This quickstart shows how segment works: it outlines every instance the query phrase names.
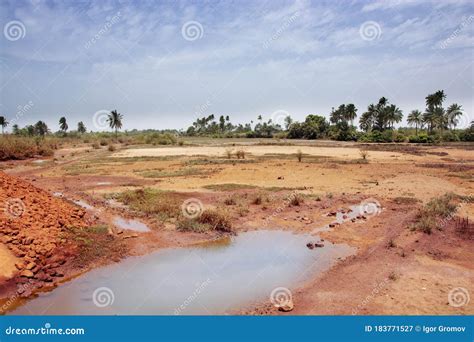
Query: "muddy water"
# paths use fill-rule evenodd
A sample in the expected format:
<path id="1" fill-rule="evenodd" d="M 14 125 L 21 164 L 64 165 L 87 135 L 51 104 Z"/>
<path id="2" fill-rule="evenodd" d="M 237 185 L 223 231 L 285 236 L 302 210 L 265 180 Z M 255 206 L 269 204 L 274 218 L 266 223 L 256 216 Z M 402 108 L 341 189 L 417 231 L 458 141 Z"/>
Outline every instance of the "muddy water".
<path id="1" fill-rule="evenodd" d="M 120 217 L 116 217 L 113 222 L 115 226 L 121 229 L 127 230 L 131 230 L 139 232 L 146 232 L 150 231 L 150 228 L 145 224 L 144 223 L 137 220 L 131 219 L 127 219 Z"/>
<path id="2" fill-rule="evenodd" d="M 272 290 L 278 287 L 293 289 L 304 281 L 326 270 L 340 258 L 353 254 L 356 250 L 346 245 L 336 245 L 325 242 L 325 247 L 308 250 L 306 243 L 314 240 L 314 236 L 298 235 L 284 231 L 258 231 L 243 233 L 233 239 L 229 238 L 212 243 L 189 248 L 165 249 L 146 256 L 129 258 L 118 264 L 94 270 L 59 287 L 51 292 L 42 294 L 16 309 L 12 314 L 41 314 L 45 315 L 66 314 L 150 315 L 157 314 L 220 314 L 249 305 L 256 301 L 268 300 Z"/>

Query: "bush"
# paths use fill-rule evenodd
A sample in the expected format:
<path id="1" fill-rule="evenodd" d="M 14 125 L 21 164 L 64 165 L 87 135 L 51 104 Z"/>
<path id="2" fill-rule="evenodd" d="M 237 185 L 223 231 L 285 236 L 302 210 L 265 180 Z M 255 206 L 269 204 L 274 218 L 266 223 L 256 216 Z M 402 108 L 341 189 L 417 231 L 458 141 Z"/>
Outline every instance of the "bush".
<path id="1" fill-rule="evenodd" d="M 108 151 L 113 152 L 117 149 L 116 148 L 114 145 L 110 144 L 108 147 Z"/>
<path id="2" fill-rule="evenodd" d="M 57 149 L 57 145 L 56 141 L 52 139 L 41 138 L 19 137 L 6 135 L 0 137 L 0 160 L 14 160 L 31 158 L 37 155 L 46 156 L 52 156 L 54 153 L 54 149 Z"/>
<path id="3" fill-rule="evenodd" d="M 202 224 L 206 224 L 210 225 L 211 229 L 216 230 L 227 232 L 232 232 L 232 225 L 231 220 L 227 213 L 223 211 L 215 209 L 208 209 L 204 210 L 198 219 L 198 222 Z"/>
<path id="4" fill-rule="evenodd" d="M 291 195 L 290 202 L 289 201 L 289 206 L 300 206 L 304 201 L 303 197 L 299 194 L 295 193 L 296 194 Z"/>
<path id="5" fill-rule="evenodd" d="M 155 133 L 148 134 L 145 139 L 146 144 L 159 145 L 173 145 L 177 144 L 177 138 L 173 135 L 169 133 L 161 133 L 153 132 Z"/>
<path id="6" fill-rule="evenodd" d="M 431 234 L 435 228 L 441 230 L 442 226 L 438 222 L 451 217 L 457 210 L 458 206 L 454 201 L 457 197 L 453 194 L 449 193 L 440 197 L 432 199 L 419 211 L 416 222 L 411 226 L 412 230 L 416 230 L 421 231 L 427 234 Z"/>
<path id="7" fill-rule="evenodd" d="M 246 154 L 244 150 L 241 149 L 236 152 L 237 159 L 245 159 L 245 154 Z"/>
<path id="8" fill-rule="evenodd" d="M 298 150 L 296 154 L 296 156 L 299 162 L 303 161 L 302 160 L 303 154 L 301 150 Z"/>

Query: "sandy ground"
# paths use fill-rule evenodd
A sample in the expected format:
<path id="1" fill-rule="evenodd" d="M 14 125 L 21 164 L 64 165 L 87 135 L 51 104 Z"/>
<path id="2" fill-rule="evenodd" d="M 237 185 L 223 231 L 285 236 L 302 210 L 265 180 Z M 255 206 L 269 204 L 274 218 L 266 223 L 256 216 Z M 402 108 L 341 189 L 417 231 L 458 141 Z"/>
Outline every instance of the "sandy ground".
<path id="1" fill-rule="evenodd" d="M 15 267 L 15 263 L 19 261 L 18 260 L 13 254 L 4 244 L 0 243 L 0 278 L 8 278 L 12 277 L 17 270 L 18 269 Z"/>
<path id="2" fill-rule="evenodd" d="M 125 157 L 152 157 L 175 156 L 226 156 L 228 151 L 234 153 L 238 150 L 242 150 L 246 153 L 253 156 L 261 156 L 274 154 L 289 155 L 293 155 L 300 151 L 304 154 L 314 156 L 332 157 L 349 159 L 360 158 L 360 148 L 343 148 L 325 147 L 303 146 L 286 146 L 282 145 L 268 146 L 250 146 L 238 146 L 228 147 L 206 146 L 176 147 L 146 148 L 130 149 L 113 154 L 112 157 L 118 158 Z M 406 156 L 400 153 L 394 153 L 374 151 L 370 153 L 376 160 L 389 160 L 393 158 L 405 158 Z"/>
<path id="3" fill-rule="evenodd" d="M 83 147 L 61 149 L 53 159 L 40 163 L 30 161 L 10 162 L 0 165 L 7 173 L 27 180 L 50 193 L 60 192 L 70 199 L 81 199 L 101 210 L 101 215 L 91 212 L 102 223 L 110 225 L 115 214 L 134 218 L 137 214 L 125 208 L 111 207 L 104 199 L 105 195 L 130 189 L 149 187 L 170 192 L 170 196 L 183 200 L 191 197 L 200 199 L 206 207 L 222 206 L 226 196 L 237 196 L 248 213 L 238 215 L 235 208 L 230 206 L 236 232 L 272 227 L 310 233 L 309 226 L 329 224 L 328 212 L 372 197 L 384 205 L 384 212 L 361 225 L 348 222 L 322 234 L 332 242 L 346 243 L 358 249 L 357 255 L 339 263 L 324 275 L 292 290 L 296 306 L 293 314 L 351 314 L 355 311 L 360 314 L 474 314 L 472 303 L 456 309 L 447 304 L 447 295 L 453 288 L 464 287 L 474 294 L 473 242 L 457 235 L 452 221 L 444 231 L 428 235 L 408 230 L 420 205 L 449 191 L 461 195 L 473 195 L 474 160 L 471 147 L 429 147 L 398 145 L 359 145 L 352 143 L 298 141 L 295 146 L 279 145 L 261 145 L 260 141 L 228 141 L 224 144 L 215 139 L 202 146 L 139 148 L 124 148 L 112 154 L 105 149 L 89 152 Z M 139 218 L 154 230 L 126 240 L 127 255 L 140 255 L 162 247 L 183 246 L 216 238 L 214 234 L 178 233 L 173 222 L 164 222 L 140 214 Z M 271 212 L 281 207 L 282 197 L 294 191 L 310 196 L 298 209 L 285 206 L 268 226 L 263 225 Z M 255 307 L 243 312 L 254 314 L 282 314 L 268 303 L 256 303 Z M 250 198 L 261 192 L 274 199 L 261 206 L 250 204 Z M 467 203 L 459 207 L 458 216 L 473 218 L 474 204 Z M 246 151 L 246 160 L 226 159 L 227 149 Z M 361 160 L 360 149 L 369 149 L 368 161 Z M 302 162 L 298 162 L 295 155 L 299 149 L 304 153 Z M 397 247 L 386 248 L 391 239 Z"/>

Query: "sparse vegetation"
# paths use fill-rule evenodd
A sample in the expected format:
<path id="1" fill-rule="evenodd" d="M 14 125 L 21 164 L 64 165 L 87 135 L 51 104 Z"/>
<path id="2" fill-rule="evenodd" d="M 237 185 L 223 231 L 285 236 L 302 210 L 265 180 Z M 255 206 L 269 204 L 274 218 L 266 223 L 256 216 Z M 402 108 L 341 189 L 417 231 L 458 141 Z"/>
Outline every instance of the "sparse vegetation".
<path id="1" fill-rule="evenodd" d="M 365 159 L 366 161 L 369 155 L 369 152 L 367 150 L 361 149 L 360 152 L 359 152 L 362 159 L 363 160 L 365 161 Z"/>
<path id="2" fill-rule="evenodd" d="M 245 159 L 246 152 L 242 149 L 238 149 L 240 150 L 237 150 L 236 155 L 237 159 Z"/>
<path id="3" fill-rule="evenodd" d="M 427 234 L 431 234 L 435 228 L 436 229 L 443 230 L 443 222 L 454 215 L 458 207 L 455 201 L 458 197 L 450 192 L 440 197 L 430 200 L 419 212 L 417 216 L 416 222 L 412 224 L 411 229 L 421 231 Z"/>
<path id="4" fill-rule="evenodd" d="M 180 200 L 166 192 L 161 191 L 154 189 L 146 188 L 142 189 L 132 190 L 112 195 L 111 197 L 129 206 L 133 210 L 145 214 L 157 215 L 160 218 L 164 219 L 173 218 L 177 218 L 181 212 L 180 208 L 181 204 Z"/>
<path id="5" fill-rule="evenodd" d="M 290 199 L 289 204 L 291 206 L 299 206 L 304 203 L 304 199 L 302 195 L 297 193 L 293 193 L 295 194 L 290 195 Z"/>
<path id="6" fill-rule="evenodd" d="M 303 154 L 301 150 L 299 149 L 296 154 L 296 155 L 298 162 L 301 162 L 302 160 Z"/>

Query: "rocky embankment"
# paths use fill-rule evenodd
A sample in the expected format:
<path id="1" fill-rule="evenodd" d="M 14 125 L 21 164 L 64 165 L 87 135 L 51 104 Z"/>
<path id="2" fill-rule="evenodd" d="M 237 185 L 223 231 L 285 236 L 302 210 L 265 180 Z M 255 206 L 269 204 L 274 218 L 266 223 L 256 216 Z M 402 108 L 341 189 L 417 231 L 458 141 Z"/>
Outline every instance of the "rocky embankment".
<path id="1" fill-rule="evenodd" d="M 57 198 L 25 181 L 0 172 L 0 242 L 6 246 L 16 258 L 15 266 L 16 270 L 9 279 L 0 279 L 0 298 L 12 295 L 10 291 L 22 296 L 27 296 L 36 289 L 43 287 L 46 283 L 52 283 L 64 276 L 71 261 L 78 252 L 78 244 L 71 231 L 76 228 L 80 229 L 85 227 L 90 223 L 86 219 L 85 211 L 61 199 Z"/>

